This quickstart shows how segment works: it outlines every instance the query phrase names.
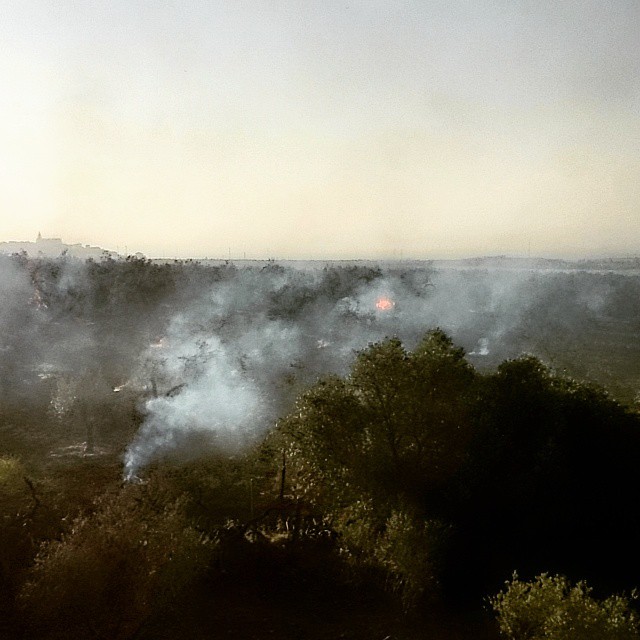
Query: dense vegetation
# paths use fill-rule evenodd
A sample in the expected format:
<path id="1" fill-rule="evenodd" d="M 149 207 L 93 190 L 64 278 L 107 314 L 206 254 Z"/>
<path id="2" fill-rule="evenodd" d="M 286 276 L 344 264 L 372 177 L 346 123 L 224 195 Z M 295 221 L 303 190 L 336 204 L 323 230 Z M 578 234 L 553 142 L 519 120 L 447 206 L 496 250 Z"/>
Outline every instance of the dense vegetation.
<path id="1" fill-rule="evenodd" d="M 593 590 L 583 581 L 573 585 L 565 577 L 542 574 L 529 582 L 520 581 L 516 574 L 506 589 L 491 600 L 502 634 L 515 640 L 527 638 L 531 640 L 579 640 L 583 638 L 599 638 L 621 640 L 632 640 L 639 637 L 640 619 L 635 611 L 631 608 L 629 599 L 621 596 L 612 596 L 599 600 L 593 596 Z M 635 600 L 637 596 L 634 592 L 631 597 Z"/>
<path id="2" fill-rule="evenodd" d="M 501 321 L 503 344 L 491 342 L 502 361 L 470 355 L 449 336 L 474 347 L 473 324 L 446 322 L 456 315 L 443 301 L 442 279 L 428 269 L 391 273 L 362 266 L 293 273 L 274 263 L 251 269 L 193 263 L 157 264 L 141 259 L 78 262 L 14 257 L 3 259 L 0 422 L 0 563 L 2 635 L 29 638 L 294 637 L 419 638 L 429 630 L 439 637 L 573 638 L 637 638 L 633 600 L 611 595 L 638 584 L 640 519 L 635 503 L 640 483 L 640 417 L 628 400 L 634 396 L 633 370 L 607 374 L 614 395 L 575 377 L 607 355 L 572 351 L 571 331 L 593 332 L 595 320 L 633 324 L 635 279 L 566 274 L 524 279 L 524 299 L 498 299 L 485 278 L 469 273 L 462 308 L 487 306 L 479 322 L 489 322 L 488 295 L 496 315 L 503 304 L 514 322 Z M 266 409 L 251 416 L 264 427 L 239 435 L 219 422 L 219 406 L 184 400 L 208 385 L 234 393 L 239 404 L 250 390 Z M 149 422 L 154 415 L 152 438 L 139 440 L 149 453 L 130 480 L 123 481 L 123 453 Z M 210 407 L 211 414 L 171 422 L 173 429 L 159 430 L 159 409 Z M 556 347 L 548 363 L 578 363 L 553 369 L 537 357 L 512 353 L 536 344 Z M 381 293 L 393 295 L 396 308 L 386 316 L 365 305 Z M 194 345 L 192 350 L 157 347 L 165 336 Z M 574 312 L 549 313 L 559 295 Z M 447 332 L 428 327 L 439 307 Z M 221 368 L 234 385 L 211 376 Z M 257 338 L 256 317 L 269 339 Z M 295 339 L 298 348 L 278 356 Z"/>

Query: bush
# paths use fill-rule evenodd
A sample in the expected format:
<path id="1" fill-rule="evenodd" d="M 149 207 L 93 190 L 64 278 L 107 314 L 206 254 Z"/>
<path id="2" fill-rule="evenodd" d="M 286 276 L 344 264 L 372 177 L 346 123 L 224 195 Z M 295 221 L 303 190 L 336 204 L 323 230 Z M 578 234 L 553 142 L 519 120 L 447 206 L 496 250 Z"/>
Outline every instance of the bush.
<path id="1" fill-rule="evenodd" d="M 11 600 L 14 590 L 19 582 L 24 566 L 29 563 L 34 552 L 31 538 L 33 517 L 36 513 L 39 505 L 32 482 L 27 476 L 23 464 L 16 457 L 0 457 L 0 539 L 2 543 L 0 547 L 0 607 L 4 607 Z"/>
<path id="2" fill-rule="evenodd" d="M 20 595 L 21 606 L 29 625 L 30 637 L 67 638 L 72 628 L 75 638 L 100 637 L 116 640 L 131 637 L 209 564 L 211 543 L 187 525 L 184 515 L 184 500 L 167 501 L 151 485 L 127 486 L 115 493 L 103 495 L 97 502 L 94 513 L 77 519 L 68 535 L 43 545 Z"/>
<path id="3" fill-rule="evenodd" d="M 450 527 L 436 520 L 427 520 L 416 514 L 406 504 L 393 509 L 383 518 L 379 510 L 375 509 L 371 500 L 361 499 L 334 513 L 331 523 L 337 534 L 341 552 L 357 570 L 368 567 L 376 572 L 382 571 L 386 587 L 399 596 L 405 609 L 411 609 L 421 601 L 431 599 L 438 595 L 440 566 L 443 558 L 442 550 L 446 543 Z"/>
<path id="4" fill-rule="evenodd" d="M 501 633 L 512 640 L 629 640 L 639 638 L 640 619 L 630 606 L 629 600 L 621 596 L 611 596 L 603 600 L 598 600 L 592 596 L 592 590 L 583 581 L 573 585 L 564 577 L 542 574 L 530 582 L 519 581 L 515 573 L 506 590 L 489 600 L 496 614 Z"/>
<path id="5" fill-rule="evenodd" d="M 25 480 L 26 472 L 23 465 L 17 458 L 9 456 L 4 456 L 0 458 L 0 512 L 5 520 L 9 518 L 16 517 L 25 509 L 29 499 L 28 485 Z"/>
<path id="6" fill-rule="evenodd" d="M 445 541 L 448 527 L 437 521 L 426 520 L 412 516 L 407 510 L 394 510 L 387 521 L 384 533 L 379 537 L 375 553 L 376 559 L 392 576 L 394 588 L 400 593 L 405 608 L 410 608 L 424 598 L 432 598 L 437 592 L 442 547 Z"/>

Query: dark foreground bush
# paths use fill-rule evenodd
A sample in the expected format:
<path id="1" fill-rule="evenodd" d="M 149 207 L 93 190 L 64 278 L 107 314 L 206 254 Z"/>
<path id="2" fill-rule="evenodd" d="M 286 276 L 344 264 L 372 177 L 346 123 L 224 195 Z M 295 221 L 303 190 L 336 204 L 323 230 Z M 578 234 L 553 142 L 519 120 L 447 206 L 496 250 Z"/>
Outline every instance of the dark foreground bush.
<path id="1" fill-rule="evenodd" d="M 128 486 L 113 494 L 108 494 L 99 499 L 93 514 L 79 518 L 67 536 L 43 546 L 20 594 L 20 602 L 27 626 L 27 638 L 107 638 L 115 640 L 133 637 L 145 623 L 208 566 L 212 544 L 188 525 L 183 514 L 184 505 L 181 500 L 166 502 L 146 486 Z"/>
<path id="2" fill-rule="evenodd" d="M 530 582 L 519 581 L 515 574 L 506 589 L 490 600 L 497 617 L 501 633 L 511 640 L 630 640 L 639 638 L 640 617 L 631 609 L 629 600 L 621 596 L 612 596 L 600 601 L 592 596 L 592 591 L 583 581 L 573 585 L 564 577 L 542 574 Z"/>

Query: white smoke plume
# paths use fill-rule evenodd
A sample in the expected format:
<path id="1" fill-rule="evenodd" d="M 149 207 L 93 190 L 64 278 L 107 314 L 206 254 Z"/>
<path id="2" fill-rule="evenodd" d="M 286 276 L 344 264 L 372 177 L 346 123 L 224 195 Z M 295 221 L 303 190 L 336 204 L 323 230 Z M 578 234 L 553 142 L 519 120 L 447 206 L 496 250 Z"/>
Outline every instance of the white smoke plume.
<path id="1" fill-rule="evenodd" d="M 446 265 L 435 268 L 426 263 L 385 265 L 251 264 L 244 266 L 183 264 L 163 265 L 134 260 L 83 262 L 65 257 L 49 260 L 0 257 L 0 389 L 5 404 L 19 407 L 51 404 L 51 394 L 69 381 L 75 398 L 90 411 L 100 437 L 119 449 L 130 424 L 112 414 L 139 400 L 145 420 L 125 453 L 126 475 L 133 476 L 150 463 L 165 456 L 190 456 L 206 453 L 211 447 L 234 453 L 259 436 L 291 408 L 296 395 L 324 373 L 347 374 L 357 351 L 388 336 L 397 336 L 411 350 L 428 330 L 440 326 L 464 349 L 478 368 L 491 368 L 507 358 L 530 352 L 559 367 L 578 365 L 579 375 L 603 375 L 599 360 L 587 357 L 596 338 L 608 358 L 614 349 L 631 384 L 640 374 L 631 338 L 636 337 L 640 307 L 640 278 L 637 273 L 521 268 Z M 84 437 L 80 418 L 73 434 L 67 438 Z M 67 409 L 69 393 L 55 395 Z"/>
<path id="2" fill-rule="evenodd" d="M 404 273 L 376 273 L 375 277 L 352 288 L 350 296 L 333 298 L 318 294 L 322 273 L 284 270 L 268 274 L 240 269 L 230 280 L 218 283 L 196 298 L 173 319 L 164 336 L 150 347 L 138 377 L 156 394 L 145 403 L 145 422 L 125 455 L 125 475 L 131 477 L 155 458 L 190 450 L 190 437 L 201 446 L 203 435 L 210 446 L 233 452 L 269 427 L 281 411 L 288 409 L 287 380 L 296 379 L 309 383 L 322 373 L 346 373 L 357 351 L 374 342 L 396 334 L 411 349 L 427 330 L 436 326 L 464 336 L 464 327 L 478 324 L 480 314 L 494 312 L 500 305 L 510 306 L 510 292 L 520 289 L 525 273 L 504 280 L 499 291 L 480 291 L 481 285 L 456 273 L 416 273 L 410 282 Z M 307 305 L 287 296 L 306 287 L 314 293 Z M 475 335 L 467 341 L 472 346 L 482 340 L 482 355 L 486 355 L 489 337 Z M 495 339 L 503 329 L 498 321 L 487 328 Z M 388 300 L 392 303 L 379 305 L 380 300 Z"/>
<path id="3" fill-rule="evenodd" d="M 410 282 L 392 273 L 376 273 L 375 277 L 352 288 L 351 295 L 332 299 L 317 292 L 322 273 L 289 270 L 266 274 L 250 270 L 239 270 L 231 280 L 216 284 L 175 316 L 162 339 L 151 344 L 139 375 L 156 396 L 147 400 L 144 408 L 146 420 L 125 456 L 125 475 L 131 477 L 156 457 L 189 450 L 191 437 L 201 447 L 203 436 L 210 446 L 233 452 L 269 427 L 292 398 L 286 382 L 295 379 L 310 382 L 323 373 L 347 373 L 356 352 L 372 342 L 397 334 L 411 348 L 428 329 L 438 325 L 454 332 L 466 323 L 473 322 L 471 305 L 489 309 L 497 303 L 462 287 L 458 277 L 456 297 L 451 295 L 447 275 L 421 273 Z M 287 298 L 305 287 L 314 293 L 307 301 Z M 499 296 L 507 297 L 506 284 Z"/>

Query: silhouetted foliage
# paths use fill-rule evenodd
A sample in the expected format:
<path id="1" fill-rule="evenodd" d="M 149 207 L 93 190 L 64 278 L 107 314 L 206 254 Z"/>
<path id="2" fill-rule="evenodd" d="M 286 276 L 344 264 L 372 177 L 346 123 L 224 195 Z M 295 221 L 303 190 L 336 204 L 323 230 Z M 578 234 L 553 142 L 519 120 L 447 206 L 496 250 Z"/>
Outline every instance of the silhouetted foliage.
<path id="1" fill-rule="evenodd" d="M 442 573 L 430 576 L 434 583 L 443 580 L 446 593 L 457 598 L 476 597 L 497 584 L 515 566 L 529 571 L 541 566 L 576 572 L 580 570 L 614 584 L 636 579 L 632 571 L 612 561 L 612 548 L 624 549 L 625 559 L 635 567 L 638 555 L 633 539 L 640 531 L 638 513 L 628 507 L 640 485 L 636 461 L 640 454 L 639 419 L 598 390 L 554 375 L 531 355 L 503 363 L 494 374 L 477 375 L 445 333 L 431 332 L 410 354 L 396 338 L 372 346 L 359 355 L 349 377 L 324 379 L 300 398 L 295 411 L 278 426 L 287 457 L 292 493 L 315 501 L 334 517 L 334 525 L 350 545 L 378 561 L 392 522 L 415 522 L 409 538 L 415 539 L 423 523 L 447 542 L 435 552 Z M 395 543 L 396 551 L 402 556 L 402 544 Z M 591 558 L 581 557 L 589 546 Z"/>
<path id="2" fill-rule="evenodd" d="M 636 511 L 628 507 L 640 485 L 640 475 L 636 462 L 640 453 L 640 426 L 637 414 L 632 414 L 601 391 L 568 379 L 554 377 L 536 358 L 525 357 L 501 365 L 496 373 L 485 376 L 479 392 L 474 418 L 476 426 L 468 465 L 460 479 L 460 494 L 451 516 L 457 523 L 455 540 L 450 549 L 449 566 L 449 589 L 459 594 L 465 582 L 474 591 L 486 590 L 513 566 L 530 573 L 541 567 L 595 578 L 613 587 L 633 585 L 639 560 L 637 545 L 633 541 L 640 531 L 640 520 Z"/>
<path id="3" fill-rule="evenodd" d="M 506 589 L 490 600 L 497 617 L 501 634 L 510 640 L 633 640 L 640 637 L 640 618 L 631 607 L 629 599 L 621 596 L 611 596 L 601 600 L 594 598 L 592 591 L 584 581 L 573 584 L 563 577 L 543 574 L 528 582 L 520 581 L 516 575 L 506 584 Z"/>
<path id="4" fill-rule="evenodd" d="M 127 486 L 115 494 L 100 496 L 92 514 L 77 518 L 71 529 L 61 540 L 48 542 L 41 549 L 20 594 L 20 600 L 27 622 L 27 632 L 32 638 L 68 638 L 71 629 L 75 638 L 103 637 L 113 639 L 133 637 L 146 622 L 207 567 L 212 544 L 187 525 L 182 513 L 184 500 L 169 501 L 151 485 Z"/>

